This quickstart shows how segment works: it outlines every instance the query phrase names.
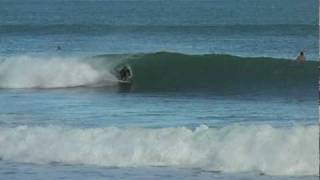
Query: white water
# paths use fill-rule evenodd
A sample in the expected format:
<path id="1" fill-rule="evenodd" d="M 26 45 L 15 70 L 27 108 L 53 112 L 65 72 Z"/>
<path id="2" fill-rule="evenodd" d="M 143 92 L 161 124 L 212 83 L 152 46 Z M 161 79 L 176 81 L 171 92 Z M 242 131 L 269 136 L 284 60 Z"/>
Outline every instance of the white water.
<path id="1" fill-rule="evenodd" d="M 107 71 L 99 71 L 94 68 L 89 64 L 79 60 L 75 58 L 64 58 L 52 57 L 44 58 L 36 57 L 20 56 L 8 58 L 0 63 L 0 88 L 55 88 L 68 87 L 85 86 L 96 85 L 102 83 L 105 85 L 112 85 L 116 82 L 116 78 L 112 74 Z"/>
<path id="2" fill-rule="evenodd" d="M 222 128 L 210 128 L 202 125 L 194 130 L 183 127 L 177 128 L 147 129 L 137 128 L 122 129 L 113 127 L 85 129 L 53 126 L 43 127 L 37 127 L 21 126 L 13 128 L 0 128 L 0 159 L 21 162 L 44 163 L 57 162 L 75 164 L 86 164 L 102 166 L 135 167 L 156 166 L 166 166 L 200 168 L 206 170 L 211 170 L 227 172 L 256 172 L 274 175 L 319 175 L 319 157 L 318 126 L 300 126 L 281 128 L 275 128 L 268 125 L 246 126 L 234 125 Z"/>

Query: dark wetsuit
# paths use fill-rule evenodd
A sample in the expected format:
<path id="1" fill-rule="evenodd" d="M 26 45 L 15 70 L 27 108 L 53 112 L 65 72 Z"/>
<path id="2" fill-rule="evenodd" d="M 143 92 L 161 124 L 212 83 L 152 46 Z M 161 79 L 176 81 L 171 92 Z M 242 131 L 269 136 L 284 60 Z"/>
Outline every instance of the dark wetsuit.
<path id="1" fill-rule="evenodd" d="M 131 75 L 131 73 L 129 69 L 125 66 L 125 67 L 122 68 L 119 73 L 120 75 L 120 79 L 126 81 L 124 80 L 128 80 L 128 79 Z"/>

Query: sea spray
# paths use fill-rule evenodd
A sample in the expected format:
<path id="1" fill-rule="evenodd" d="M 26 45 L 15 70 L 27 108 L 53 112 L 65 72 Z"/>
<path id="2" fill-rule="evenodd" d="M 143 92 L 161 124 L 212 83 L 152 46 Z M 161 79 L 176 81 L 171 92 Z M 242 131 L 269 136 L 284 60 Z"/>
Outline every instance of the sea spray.
<path id="1" fill-rule="evenodd" d="M 104 71 L 98 71 L 89 64 L 76 58 L 48 57 L 44 58 L 44 57 L 17 56 L 8 58 L 0 62 L 0 87 L 3 88 L 63 88 L 67 87 L 88 86 L 98 84 L 102 82 L 106 85 L 108 84 L 110 85 L 115 83 L 116 79 L 113 75 L 109 73 L 107 69 Z"/>

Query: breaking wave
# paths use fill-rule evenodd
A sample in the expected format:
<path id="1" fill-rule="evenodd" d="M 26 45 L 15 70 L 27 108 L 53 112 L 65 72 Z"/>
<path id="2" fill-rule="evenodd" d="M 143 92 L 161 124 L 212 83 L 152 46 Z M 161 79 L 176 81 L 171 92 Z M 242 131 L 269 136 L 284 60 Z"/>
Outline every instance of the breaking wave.
<path id="1" fill-rule="evenodd" d="M 104 85 L 108 85 L 114 84 L 116 79 L 106 70 L 102 71 L 98 71 L 89 64 L 78 59 L 74 58 L 60 58 L 56 57 L 44 58 L 36 57 L 21 56 L 17 57 L 13 57 L 6 59 L 0 63 L 0 88 L 64 88 L 68 87 L 89 86 L 96 86 L 102 83 Z"/>
<path id="2" fill-rule="evenodd" d="M 232 125 L 221 128 L 212 128 L 202 125 L 193 130 L 185 127 L 153 129 L 135 128 L 122 129 L 113 127 L 86 129 L 54 126 L 42 127 L 19 126 L 12 128 L 0 128 L 0 158 L 4 160 L 35 163 L 49 163 L 56 162 L 70 164 L 82 164 L 103 166 L 130 167 L 163 166 L 169 166 L 191 168 L 200 168 L 204 170 L 227 172 L 255 172 L 272 175 L 288 175 L 292 176 L 313 175 L 319 175 L 319 144 L 318 140 L 319 130 L 317 125 L 307 126 L 299 125 L 292 127 L 281 127 L 276 128 L 269 125 L 248 126 Z"/>
<path id="3" fill-rule="evenodd" d="M 120 63 L 125 63 L 130 65 L 134 73 L 133 84 L 131 90 L 138 91 L 201 91 L 237 93 L 270 93 L 296 96 L 302 92 L 307 96 L 313 97 L 317 96 L 318 72 L 318 62 L 313 61 L 309 61 L 304 64 L 299 64 L 295 61 L 287 59 L 281 59 L 261 57 L 240 57 L 228 55 L 213 54 L 203 55 L 191 55 L 175 53 L 161 52 L 148 54 L 139 54 L 133 55 Z M 105 58 L 109 56 L 100 56 L 100 58 Z"/>
<path id="4" fill-rule="evenodd" d="M 119 67 L 125 64 L 130 65 L 133 72 L 133 78 L 131 90 L 139 91 L 158 90 L 224 90 L 228 89 L 237 90 L 248 90 L 253 89 L 257 90 L 282 89 L 286 91 L 291 89 L 298 90 L 304 89 L 305 92 L 312 91 L 316 92 L 317 88 L 318 74 L 317 70 L 319 62 L 309 61 L 304 64 L 299 64 L 292 60 L 282 59 L 251 57 L 240 57 L 228 55 L 208 54 L 210 55 L 192 55 L 164 52 L 158 52 L 158 53 L 122 55 L 101 55 L 82 59 L 66 58 L 34 58 L 25 56 L 8 58 L 0 62 L 0 88 L 47 88 L 85 86 L 93 87 L 91 85 L 101 84 L 105 86 L 117 86 L 117 79 L 115 73 Z"/>

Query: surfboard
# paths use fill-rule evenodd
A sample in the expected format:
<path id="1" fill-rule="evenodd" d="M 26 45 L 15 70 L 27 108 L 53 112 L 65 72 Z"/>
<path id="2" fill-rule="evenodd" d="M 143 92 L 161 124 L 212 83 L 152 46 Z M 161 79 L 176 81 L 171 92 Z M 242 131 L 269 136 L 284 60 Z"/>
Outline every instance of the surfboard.
<path id="1" fill-rule="evenodd" d="M 118 80 L 118 83 L 127 84 L 131 84 L 132 83 L 131 80 Z"/>
<path id="2" fill-rule="evenodd" d="M 130 92 L 132 88 L 132 80 L 130 79 L 126 80 L 118 80 L 118 90 L 121 92 Z"/>

